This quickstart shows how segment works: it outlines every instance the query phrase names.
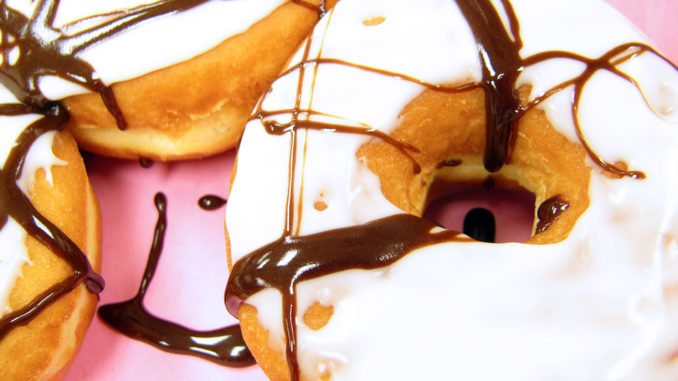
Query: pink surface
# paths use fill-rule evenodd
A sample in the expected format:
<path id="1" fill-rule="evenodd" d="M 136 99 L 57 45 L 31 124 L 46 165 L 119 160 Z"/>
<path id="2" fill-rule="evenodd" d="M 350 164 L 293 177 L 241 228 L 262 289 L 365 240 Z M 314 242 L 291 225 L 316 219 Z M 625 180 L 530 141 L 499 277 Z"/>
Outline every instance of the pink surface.
<path id="1" fill-rule="evenodd" d="M 154 193 L 163 191 L 168 197 L 168 227 L 165 247 L 157 272 L 146 297 L 146 305 L 155 315 L 197 329 L 213 329 L 236 322 L 225 310 L 223 296 L 227 275 L 223 229 L 223 208 L 215 211 L 205 211 L 196 204 L 200 197 L 211 193 L 226 198 L 228 177 L 233 164 L 234 152 L 230 152 L 205 160 L 165 164 L 157 163 L 149 169 L 144 169 L 135 161 L 122 161 L 91 156 L 86 159 L 91 179 L 101 205 L 103 220 L 103 275 L 107 282 L 105 291 L 101 295 L 101 304 L 125 300 L 135 295 L 145 265 L 157 215 L 153 202 Z M 257 366 L 238 370 L 221 367 L 197 358 L 166 353 L 118 334 L 95 317 L 82 349 L 66 379 L 70 381 L 149 380 L 266 380 Z M 678 43 L 671 41 L 678 31 L 673 19 L 678 15 L 678 1 L 670 0 L 643 1 L 631 0 L 608 0 L 636 23 L 673 62 L 678 62 Z M 456 213 L 446 224 L 459 225 L 462 213 Z M 496 201 L 484 201 L 486 207 L 495 208 Z"/>

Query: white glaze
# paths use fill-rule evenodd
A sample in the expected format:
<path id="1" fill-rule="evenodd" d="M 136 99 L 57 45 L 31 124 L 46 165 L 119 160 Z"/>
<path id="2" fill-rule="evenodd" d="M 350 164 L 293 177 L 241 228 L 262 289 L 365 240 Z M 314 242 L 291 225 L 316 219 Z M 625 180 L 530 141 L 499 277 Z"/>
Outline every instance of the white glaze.
<path id="1" fill-rule="evenodd" d="M 188 59 L 208 50 L 229 37 L 244 31 L 252 24 L 265 16 L 282 3 L 284 0 L 230 0 L 228 1 L 210 1 L 184 12 L 157 17 L 130 28 L 83 51 L 78 56 L 93 66 L 98 76 L 107 84 L 133 78 Z M 138 0 L 113 0 L 101 1 L 61 0 L 54 22 L 54 27 L 62 27 L 89 16 L 129 8 L 148 3 Z M 60 99 L 66 96 L 87 91 L 74 85 L 64 84 L 62 80 L 52 77 L 47 77 L 40 82 L 41 90 L 52 99 Z M 30 15 L 36 3 L 26 0 L 8 0 L 7 5 Z M 84 27 L 76 24 L 76 26 L 66 30 L 70 33 Z"/>
<path id="2" fill-rule="evenodd" d="M 298 312 L 302 314 L 316 299 L 335 308 L 329 324 L 316 332 L 297 320 L 300 369 L 312 378 L 331 368 L 334 380 L 414 379 L 533 380 L 676 380 L 678 374 L 678 342 L 678 125 L 669 121 L 678 121 L 678 73 L 646 54 L 622 66 L 639 80 L 655 114 L 633 85 L 603 72 L 587 85 L 580 115 L 586 139 L 598 154 L 611 161 L 622 160 L 647 174 L 646 181 L 606 178 L 593 163 L 589 194 L 592 203 L 564 242 L 545 246 L 517 244 L 448 243 L 417 250 L 388 268 L 372 271 L 347 271 L 298 284 Z M 479 77 L 480 69 L 470 30 L 452 1 L 442 0 L 344 0 L 316 27 L 310 57 L 333 58 L 405 74 L 433 83 L 462 83 Z M 304 234 L 357 224 L 400 212 L 381 195 L 378 179 L 354 156 L 366 136 L 299 130 L 297 172 L 294 195 L 303 194 L 302 218 L 292 230 Z M 268 135 L 258 119 L 247 125 L 240 147 L 236 175 L 230 195 L 226 219 L 234 261 L 281 236 L 284 226 L 290 135 Z M 617 12 L 601 1 L 512 0 L 521 24 L 524 57 L 542 50 L 568 50 L 595 57 L 626 41 L 643 41 L 643 37 Z M 300 106 L 343 118 L 312 117 L 317 120 L 368 126 L 387 132 L 398 126 L 398 114 L 423 88 L 398 79 L 338 65 L 323 64 L 318 68 L 312 93 L 310 89 L 313 70 L 307 70 Z M 273 345 L 283 350 L 280 295 L 268 289 L 247 299 L 259 311 L 261 323 L 270 331 Z M 534 96 L 582 68 L 571 62 L 557 60 L 527 70 L 520 82 L 533 84 Z M 556 129 L 576 142 L 571 115 L 571 91 L 564 91 L 541 105 Z M 264 111 L 294 107 L 298 70 L 277 80 L 262 101 Z M 377 26 L 364 26 L 361 20 L 380 15 L 386 20 Z M 329 208 L 323 211 L 314 210 L 313 202 L 322 196 Z M 291 120 L 289 115 L 275 116 L 282 123 Z"/>
<path id="3" fill-rule="evenodd" d="M 0 231 L 0 288 L 0 317 L 10 310 L 8 303 L 9 294 L 16 280 L 21 274 L 21 270 L 24 264 L 30 263 L 25 245 L 26 231 L 10 217 L 7 223 Z M 35 172 L 42 167 L 45 171 L 47 180 L 51 182 L 51 165 L 64 165 L 67 163 L 54 155 L 51 149 L 55 133 L 51 132 L 42 135 L 30 149 L 24 163 L 24 168 L 19 181 L 20 187 L 24 193 L 29 194 L 31 188 L 35 178 Z M 9 117 L 0 115 L 0 159 L 4 165 L 8 155 L 18 137 L 29 124 L 40 118 L 40 115 L 26 115 Z M 16 99 L 2 86 L 0 86 L 0 103 L 17 103 Z"/>

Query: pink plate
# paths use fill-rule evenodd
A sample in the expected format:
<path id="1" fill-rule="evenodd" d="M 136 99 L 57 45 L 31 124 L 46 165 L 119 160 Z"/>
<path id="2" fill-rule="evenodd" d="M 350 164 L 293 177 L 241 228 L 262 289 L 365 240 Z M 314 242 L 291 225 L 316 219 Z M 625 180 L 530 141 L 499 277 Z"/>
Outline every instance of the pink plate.
<path id="1" fill-rule="evenodd" d="M 86 160 L 91 180 L 100 203 L 103 220 L 103 275 L 106 280 L 106 289 L 101 295 L 101 304 L 127 300 L 136 293 L 147 259 L 157 215 L 153 202 L 154 193 L 161 191 L 166 194 L 168 201 L 168 223 L 167 237 L 156 275 L 146 296 L 146 307 L 157 316 L 197 329 L 208 330 L 236 323 L 224 307 L 223 294 L 228 276 L 223 229 L 223 207 L 213 212 L 201 209 L 197 202 L 204 195 L 213 194 L 226 198 L 229 176 L 235 155 L 232 151 L 206 160 L 169 163 L 156 163 L 149 169 L 142 168 L 138 162 L 109 159 L 87 155 Z M 155 380 L 265 380 L 263 373 L 255 366 L 243 369 L 229 369 L 197 358 L 166 353 L 117 333 L 95 318 L 80 352 L 66 378 L 70 381 Z M 671 0 L 642 1 L 632 0 L 607 0 L 631 18 L 668 57 L 678 63 L 678 44 L 671 40 L 678 32 L 675 21 L 678 10 L 678 2 Z"/>

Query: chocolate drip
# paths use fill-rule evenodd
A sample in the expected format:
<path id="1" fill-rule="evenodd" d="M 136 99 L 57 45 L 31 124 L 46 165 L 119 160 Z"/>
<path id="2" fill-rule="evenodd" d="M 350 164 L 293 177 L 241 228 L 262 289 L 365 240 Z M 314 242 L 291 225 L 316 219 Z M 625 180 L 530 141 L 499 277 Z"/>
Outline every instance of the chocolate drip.
<path id="1" fill-rule="evenodd" d="M 198 204 L 202 209 L 210 211 L 219 209 L 227 203 L 227 200 L 219 196 L 215 195 L 205 195 L 199 199 Z"/>
<path id="2" fill-rule="evenodd" d="M 567 201 L 562 200 L 559 196 L 555 196 L 541 203 L 542 204 L 538 207 L 537 214 L 538 222 L 535 230 L 535 234 L 541 233 L 545 231 L 559 218 L 561 214 L 567 210 L 570 205 Z"/>
<path id="3" fill-rule="evenodd" d="M 484 167 L 491 172 L 498 171 L 509 159 L 509 151 L 512 135 L 517 127 L 518 113 L 520 103 L 515 87 L 523 62 L 519 53 L 522 46 L 517 19 L 508 1 L 503 1 L 504 8 L 509 16 L 513 37 L 509 35 L 491 1 L 487 0 L 455 0 L 464 15 L 476 39 L 482 70 L 482 86 L 485 90 L 486 96 L 486 146 L 484 158 Z"/>
<path id="4" fill-rule="evenodd" d="M 56 76 L 83 86 L 100 94 L 107 109 L 115 119 L 120 129 L 125 129 L 127 125 L 111 88 L 107 86 L 99 79 L 91 65 L 77 57 L 78 53 L 97 43 L 141 22 L 157 16 L 186 10 L 203 3 L 208 0 L 164 0 L 130 9 L 109 14 L 107 20 L 93 27 L 69 35 L 53 25 L 54 19 L 60 0 L 39 0 L 30 18 L 6 5 L 4 1 L 0 2 L 0 29 L 2 36 L 0 43 L 3 58 L 0 68 L 0 82 L 4 85 L 21 101 L 35 110 L 41 110 L 53 103 L 43 95 L 39 88 L 39 79 L 45 76 Z M 18 50 L 18 55 L 14 61 L 10 55 Z"/>
<path id="5" fill-rule="evenodd" d="M 138 160 L 141 167 L 146 169 L 151 168 L 154 164 L 155 163 L 154 160 L 144 157 L 140 157 Z"/>
<path id="6" fill-rule="evenodd" d="M 104 280 L 93 271 L 86 256 L 69 237 L 56 226 L 38 212 L 16 183 L 22 172 L 25 158 L 33 142 L 44 133 L 62 129 L 69 116 L 67 111 L 59 105 L 55 105 L 45 112 L 45 116 L 26 127 L 16 141 L 0 171 L 0 229 L 4 228 L 10 217 L 15 221 L 29 234 L 55 253 L 73 268 L 73 274 L 40 294 L 25 306 L 9 313 L 0 318 L 0 340 L 12 329 L 20 325 L 24 325 L 31 321 L 39 312 L 83 282 L 91 292 L 98 293 L 104 288 Z M 24 105 L 2 104 L 0 108 L 0 115 L 13 116 L 32 113 L 30 108 Z"/>
<path id="7" fill-rule="evenodd" d="M 261 248 L 236 262 L 230 276 L 225 296 L 225 303 L 230 313 L 237 317 L 239 305 L 250 296 L 265 288 L 275 288 L 281 292 L 283 299 L 283 321 L 287 344 L 286 352 L 292 380 L 299 380 L 296 339 L 296 286 L 299 282 L 350 269 L 372 269 L 381 268 L 394 263 L 411 251 L 421 247 L 447 241 L 460 240 L 457 232 L 449 231 L 431 232 L 437 225 L 427 220 L 406 214 L 381 219 L 364 225 L 334 230 L 306 236 L 284 236 L 272 243 Z"/>
<path id="8" fill-rule="evenodd" d="M 459 166 L 463 164 L 463 161 L 460 159 L 448 159 L 450 160 L 445 160 L 439 163 L 436 167 L 439 169 L 446 167 L 455 167 Z"/>
<path id="9" fill-rule="evenodd" d="M 168 352 L 196 356 L 223 365 L 231 367 L 243 367 L 253 365 L 255 361 L 245 344 L 238 325 L 231 326 L 207 331 L 197 331 L 154 316 L 144 308 L 143 300 L 154 275 L 163 247 L 167 223 L 166 214 L 166 197 L 161 193 L 157 193 L 154 200 L 158 213 L 158 218 L 146 268 L 137 294 L 130 300 L 118 303 L 105 305 L 99 308 L 98 315 L 110 326 L 129 337 L 151 345 Z"/>
<path id="10" fill-rule="evenodd" d="M 496 227 L 494 215 L 489 210 L 482 208 L 474 208 L 467 213 L 463 222 L 463 233 L 476 240 L 484 242 L 495 242 L 495 235 Z"/>

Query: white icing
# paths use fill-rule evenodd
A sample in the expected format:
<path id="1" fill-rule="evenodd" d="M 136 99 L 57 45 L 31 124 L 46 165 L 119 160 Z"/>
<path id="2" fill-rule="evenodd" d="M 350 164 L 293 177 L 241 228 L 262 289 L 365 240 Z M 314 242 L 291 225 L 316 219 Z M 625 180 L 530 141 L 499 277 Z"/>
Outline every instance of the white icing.
<path id="1" fill-rule="evenodd" d="M 78 57 L 91 64 L 98 76 L 107 84 L 133 78 L 150 72 L 191 58 L 215 46 L 227 38 L 244 31 L 255 22 L 268 14 L 283 2 L 283 0 L 230 0 L 228 1 L 210 1 L 183 12 L 156 17 L 126 30 L 91 47 L 78 54 Z M 61 27 L 95 14 L 102 14 L 149 3 L 136 0 L 115 0 L 101 1 L 61 0 L 54 22 L 54 26 Z M 62 80 L 52 77 L 40 82 L 41 90 L 52 99 L 60 99 L 68 95 L 85 91 L 77 86 L 65 86 Z M 8 0 L 7 5 L 30 15 L 37 2 L 25 0 Z M 66 31 L 71 34 L 90 25 L 90 23 L 76 24 Z"/>
<path id="2" fill-rule="evenodd" d="M 21 269 L 24 264 L 29 262 L 28 256 L 25 244 L 26 232 L 10 217 L 5 225 L 0 231 L 0 245 L 2 249 L 0 255 L 0 317 L 9 311 L 8 298 L 15 281 L 21 274 Z M 52 165 L 62 165 L 67 164 L 62 160 L 58 159 L 51 150 L 55 133 L 46 133 L 41 136 L 31 148 L 25 160 L 22 175 L 19 181 L 21 190 L 27 194 L 32 186 L 36 170 L 40 168 L 45 169 L 46 178 L 51 182 L 51 173 L 50 169 Z M 0 159 L 4 166 L 8 155 L 18 137 L 28 125 L 40 118 L 40 115 L 31 114 L 18 116 L 0 116 Z M 0 103 L 16 102 L 16 100 L 4 87 L 0 85 Z"/>
<path id="3" fill-rule="evenodd" d="M 316 332 L 297 319 L 300 370 L 311 378 L 330 368 L 333 380 L 416 379 L 528 380 L 676 380 L 678 372 L 678 294 L 678 126 L 673 122 L 678 104 L 678 75 L 665 63 L 645 55 L 624 64 L 623 69 L 639 79 L 643 93 L 621 78 L 600 71 L 586 86 L 579 116 L 585 138 L 600 156 L 612 162 L 622 160 L 647 174 L 647 180 L 608 179 L 593 162 L 589 193 L 591 204 L 564 242 L 543 246 L 519 244 L 447 243 L 416 250 L 389 267 L 373 271 L 346 271 L 297 284 L 299 314 L 317 300 L 335 307 L 329 324 Z M 463 83 L 479 76 L 480 68 L 470 29 L 452 0 L 343 0 L 315 29 L 309 57 L 334 58 L 404 74 L 436 84 Z M 378 181 L 356 158 L 356 149 L 368 139 L 364 135 L 298 130 L 296 173 L 304 176 L 295 180 L 295 207 L 303 193 L 301 219 L 291 231 L 306 234 L 352 225 L 400 212 L 381 195 Z M 291 134 L 268 135 L 258 119 L 247 125 L 240 147 L 236 173 L 226 214 L 232 257 L 236 260 L 281 236 L 284 227 Z M 524 42 L 523 57 L 545 50 L 565 50 L 596 58 L 621 43 L 645 40 L 621 15 L 601 1 L 513 0 Z M 387 132 L 398 126 L 398 114 L 423 88 L 409 82 L 341 65 L 321 64 L 311 92 L 313 69 L 309 64 L 302 90 L 301 107 L 336 117 L 310 116 L 312 120 L 367 126 Z M 533 85 L 533 97 L 581 71 L 584 66 L 565 60 L 553 60 L 525 71 L 520 82 Z M 258 309 L 260 320 L 279 349 L 283 338 L 279 293 L 266 290 L 247 300 Z M 540 105 L 559 132 L 576 142 L 571 112 L 572 89 L 567 89 Z M 262 102 L 264 111 L 294 108 L 299 71 L 295 70 L 275 82 Z M 384 23 L 365 27 L 361 20 L 383 15 Z M 329 205 L 323 212 L 312 208 L 319 197 Z M 282 123 L 290 120 L 289 114 L 271 117 Z M 291 65 L 303 59 L 299 52 Z"/>

